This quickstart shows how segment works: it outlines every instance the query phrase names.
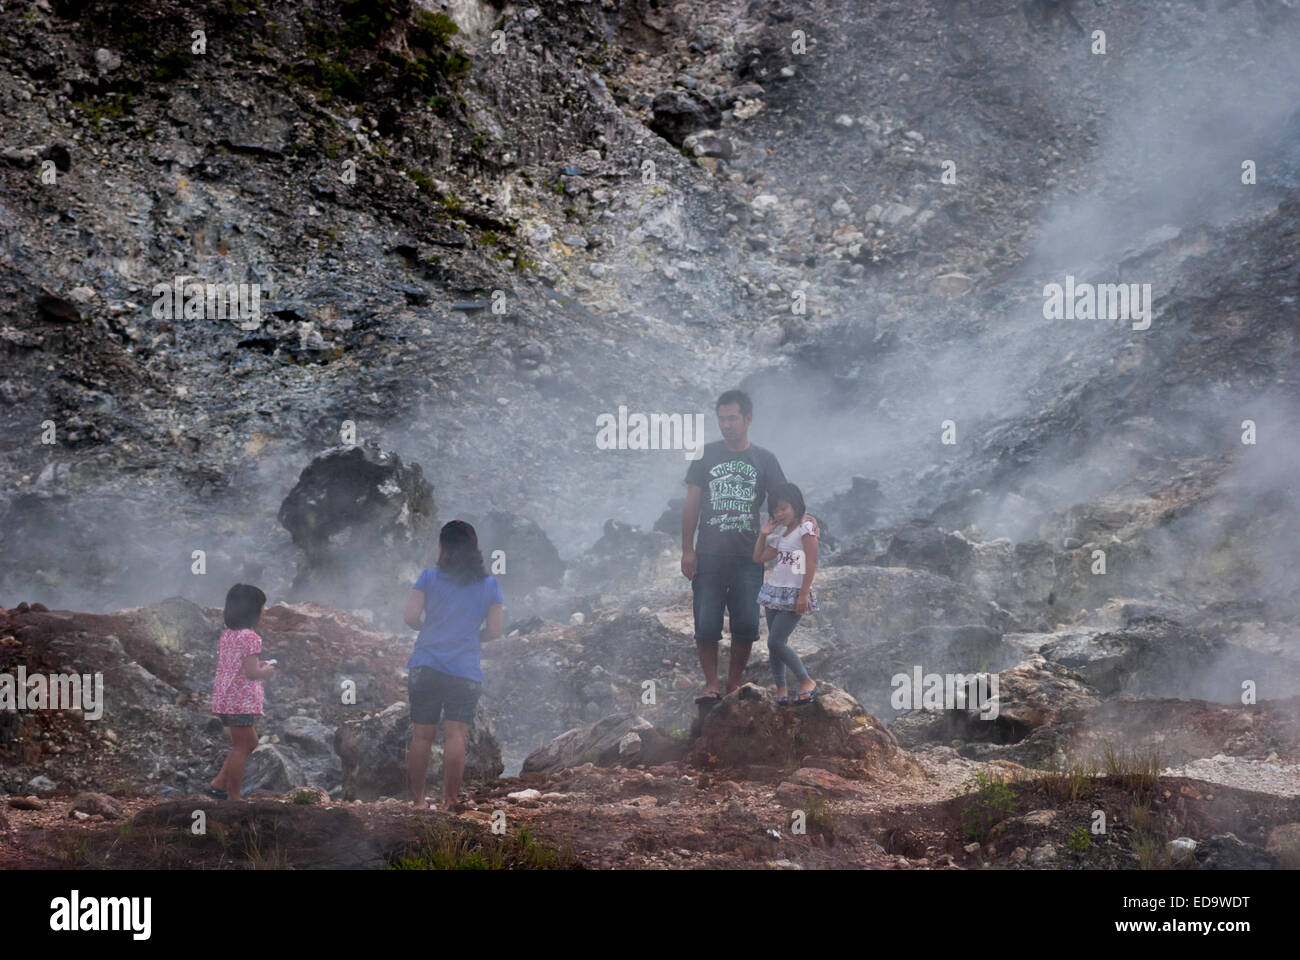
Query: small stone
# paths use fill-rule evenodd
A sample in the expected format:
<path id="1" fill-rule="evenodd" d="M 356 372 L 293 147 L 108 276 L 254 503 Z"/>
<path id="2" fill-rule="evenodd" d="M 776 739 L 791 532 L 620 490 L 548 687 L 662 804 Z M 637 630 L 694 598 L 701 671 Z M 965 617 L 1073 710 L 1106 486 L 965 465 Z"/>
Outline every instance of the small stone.
<path id="1" fill-rule="evenodd" d="M 94 57 L 96 68 L 100 75 L 105 75 L 114 71 L 119 68 L 121 64 L 121 57 L 106 48 L 100 48 L 95 51 Z"/>
<path id="2" fill-rule="evenodd" d="M 33 795 L 31 796 L 16 796 L 8 798 L 8 805 L 12 808 L 22 810 L 40 810 L 44 808 L 44 802 L 37 797 Z"/>
<path id="3" fill-rule="evenodd" d="M 933 284 L 934 292 L 941 295 L 953 296 L 962 294 L 968 291 L 973 284 L 973 279 L 967 275 L 955 272 L 942 275 L 936 278 Z"/>
<path id="4" fill-rule="evenodd" d="M 539 790 L 531 788 L 530 788 L 506 794 L 508 799 L 521 800 L 535 800 L 543 796 Z"/>
<path id="5" fill-rule="evenodd" d="M 31 778 L 26 785 L 26 789 L 33 793 L 43 793 L 52 791 L 56 789 L 56 784 L 48 778 L 42 775 L 38 775 Z"/>
<path id="6" fill-rule="evenodd" d="M 10 147 L 0 151 L 0 158 L 12 164 L 25 167 L 33 165 L 41 152 L 36 148 L 29 147 L 25 148 Z"/>
<path id="7" fill-rule="evenodd" d="M 83 792 L 76 795 L 73 799 L 70 809 L 89 815 L 99 815 L 109 819 L 119 819 L 122 815 L 122 810 L 114 800 L 104 794 L 87 792 Z"/>
<path id="8" fill-rule="evenodd" d="M 1045 827 L 1051 824 L 1056 816 L 1056 811 L 1052 810 L 1044 809 L 1030 812 L 1024 815 L 1021 820 L 1024 824 Z"/>
<path id="9" fill-rule="evenodd" d="M 884 207 L 880 215 L 881 222 L 888 226 L 896 226 L 916 213 L 916 208 L 899 203 L 891 202 Z"/>
<path id="10" fill-rule="evenodd" d="M 1045 844 L 1036 848 L 1030 853 L 1028 858 L 1031 865 L 1038 866 L 1053 862 L 1057 859 L 1057 852 L 1055 848 L 1052 844 Z"/>
<path id="11" fill-rule="evenodd" d="M 1193 856 L 1197 848 L 1197 843 L 1194 839 L 1187 837 L 1179 837 L 1167 843 L 1166 848 L 1167 853 L 1173 863 L 1180 863 Z"/>

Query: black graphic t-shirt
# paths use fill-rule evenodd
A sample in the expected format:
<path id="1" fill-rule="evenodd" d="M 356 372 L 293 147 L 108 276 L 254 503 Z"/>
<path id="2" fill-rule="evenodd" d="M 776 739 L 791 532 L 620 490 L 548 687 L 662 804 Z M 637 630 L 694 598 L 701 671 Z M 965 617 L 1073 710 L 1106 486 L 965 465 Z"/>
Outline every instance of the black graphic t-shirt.
<path id="1" fill-rule="evenodd" d="M 765 507 L 768 490 L 787 481 L 775 456 L 770 451 L 752 444 L 740 452 L 728 450 L 722 439 L 705 445 L 702 456 L 689 466 L 685 483 L 702 487 L 700 515 L 695 546 L 698 553 L 751 556 L 760 525 L 760 509 Z"/>

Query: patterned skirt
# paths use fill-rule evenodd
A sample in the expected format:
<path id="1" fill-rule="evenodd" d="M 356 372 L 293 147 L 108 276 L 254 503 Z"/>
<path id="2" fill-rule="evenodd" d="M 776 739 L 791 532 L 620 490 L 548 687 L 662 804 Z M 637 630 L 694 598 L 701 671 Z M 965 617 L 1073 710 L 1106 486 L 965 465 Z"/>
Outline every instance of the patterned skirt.
<path id="1" fill-rule="evenodd" d="M 761 606 L 772 609 L 778 610 L 795 611 L 799 592 L 799 587 L 785 587 L 773 586 L 768 582 L 764 582 L 758 594 L 758 601 Z M 817 599 L 815 590 L 811 590 L 809 598 L 809 612 L 817 609 Z"/>

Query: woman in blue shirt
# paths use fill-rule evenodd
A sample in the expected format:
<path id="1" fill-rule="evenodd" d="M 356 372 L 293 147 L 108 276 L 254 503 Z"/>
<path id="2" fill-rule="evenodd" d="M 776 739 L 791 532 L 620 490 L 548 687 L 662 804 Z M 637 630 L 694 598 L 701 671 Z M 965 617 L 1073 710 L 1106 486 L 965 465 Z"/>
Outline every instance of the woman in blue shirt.
<path id="1" fill-rule="evenodd" d="M 498 580 L 487 575 L 473 526 L 457 519 L 441 527 L 437 566 L 422 571 L 405 606 L 404 621 L 419 633 L 408 663 L 408 690 L 413 731 L 408 756 L 409 789 L 416 809 L 430 809 L 425 796 L 425 783 L 433 742 L 441 719 L 443 730 L 444 803 L 447 810 L 462 810 L 459 795 L 465 764 L 466 740 L 481 691 L 480 643 L 502 635 L 503 599 Z"/>

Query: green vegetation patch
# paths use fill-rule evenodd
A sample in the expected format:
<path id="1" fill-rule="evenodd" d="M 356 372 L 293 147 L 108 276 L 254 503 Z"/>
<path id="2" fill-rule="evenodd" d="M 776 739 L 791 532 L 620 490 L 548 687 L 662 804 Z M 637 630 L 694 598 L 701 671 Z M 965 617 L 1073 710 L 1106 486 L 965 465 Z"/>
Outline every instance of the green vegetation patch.
<path id="1" fill-rule="evenodd" d="M 417 842 L 409 843 L 402 854 L 391 859 L 389 870 L 521 870 L 582 869 L 569 843 L 561 850 L 544 845 L 535 838 L 529 825 L 520 827 L 511 835 L 481 837 L 459 827 L 443 825 L 426 827 L 424 836 Z"/>

